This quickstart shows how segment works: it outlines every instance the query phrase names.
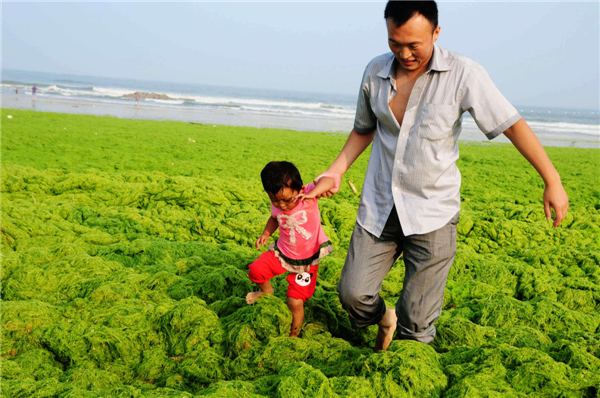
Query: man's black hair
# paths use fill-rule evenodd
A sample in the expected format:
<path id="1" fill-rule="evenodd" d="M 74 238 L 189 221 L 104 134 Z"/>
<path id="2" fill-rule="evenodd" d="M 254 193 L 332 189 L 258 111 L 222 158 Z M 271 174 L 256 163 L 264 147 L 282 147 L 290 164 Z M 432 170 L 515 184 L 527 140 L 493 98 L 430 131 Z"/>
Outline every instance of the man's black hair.
<path id="1" fill-rule="evenodd" d="M 432 0 L 428 1 L 397 1 L 389 0 L 386 6 L 384 14 L 384 19 L 391 18 L 398 28 L 404 24 L 416 14 L 421 14 L 432 24 L 434 31 L 438 24 L 438 11 L 436 2 Z"/>
<path id="2" fill-rule="evenodd" d="M 266 192 L 270 193 L 275 196 L 284 188 L 288 187 L 299 192 L 302 188 L 303 184 L 299 171 L 292 163 L 285 161 L 272 161 L 267 164 L 261 172 L 261 178 L 263 186 Z"/>

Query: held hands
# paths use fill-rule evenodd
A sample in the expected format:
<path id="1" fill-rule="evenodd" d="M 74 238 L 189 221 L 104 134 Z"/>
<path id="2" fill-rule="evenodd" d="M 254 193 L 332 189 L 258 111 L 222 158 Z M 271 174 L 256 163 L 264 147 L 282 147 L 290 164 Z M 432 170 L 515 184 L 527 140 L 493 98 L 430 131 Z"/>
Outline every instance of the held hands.
<path id="1" fill-rule="evenodd" d="M 257 250 L 261 249 L 259 248 L 267 244 L 268 240 L 269 240 L 270 234 L 266 232 L 262 232 L 264 233 L 257 239 L 255 246 Z"/>
<path id="2" fill-rule="evenodd" d="M 560 183 L 552 185 L 546 185 L 544 192 L 543 198 L 545 215 L 547 220 L 551 220 L 552 214 L 551 208 L 554 209 L 555 216 L 553 226 L 557 227 L 566 216 L 569 205 L 568 197 L 564 189 Z"/>
<path id="3" fill-rule="evenodd" d="M 301 200 L 305 201 L 316 198 L 316 197 L 312 192 L 307 194 L 303 193 L 302 193 L 294 197 L 294 202 Z"/>
<path id="4" fill-rule="evenodd" d="M 320 179 L 324 177 L 331 177 L 334 181 L 334 187 L 327 191 L 321 194 L 315 196 L 317 199 L 325 197 L 331 197 L 339 191 L 341 180 L 342 173 L 332 170 L 328 170 L 318 175 L 314 180 L 314 183 L 317 184 Z"/>
<path id="5" fill-rule="evenodd" d="M 317 177 L 315 185 L 308 193 L 304 185 L 302 189 L 298 195 L 294 197 L 294 201 L 302 200 L 305 202 L 309 200 L 315 200 L 318 198 L 329 196 L 338 191 L 339 187 L 340 175 L 338 172 L 338 183 L 337 188 L 334 178 L 327 175 L 326 176 L 326 172 Z M 329 192 L 335 191 L 332 193 Z M 330 193 L 329 195 L 326 194 Z"/>

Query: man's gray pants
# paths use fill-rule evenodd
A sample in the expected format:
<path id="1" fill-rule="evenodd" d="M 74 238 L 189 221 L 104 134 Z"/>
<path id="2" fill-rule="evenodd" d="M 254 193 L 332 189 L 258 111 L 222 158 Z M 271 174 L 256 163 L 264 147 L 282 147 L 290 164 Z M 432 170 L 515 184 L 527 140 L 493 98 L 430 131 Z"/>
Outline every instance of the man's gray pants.
<path id="1" fill-rule="evenodd" d="M 410 339 L 429 344 L 433 341 L 436 331 L 434 324 L 441 314 L 443 299 L 448 273 L 456 254 L 456 227 L 459 221 L 459 212 L 443 227 L 427 234 L 404 236 L 396 211 L 394 206 L 379 239 L 356 223 L 350 243 L 346 260 L 337 289 L 343 307 L 348 313 L 354 327 L 363 328 L 380 322 L 386 311 L 385 301 L 379 296 L 383 280 L 400 254 L 404 252 L 405 275 L 402 292 L 396 304 L 396 314 L 398 318 L 396 333 L 396 339 Z"/>

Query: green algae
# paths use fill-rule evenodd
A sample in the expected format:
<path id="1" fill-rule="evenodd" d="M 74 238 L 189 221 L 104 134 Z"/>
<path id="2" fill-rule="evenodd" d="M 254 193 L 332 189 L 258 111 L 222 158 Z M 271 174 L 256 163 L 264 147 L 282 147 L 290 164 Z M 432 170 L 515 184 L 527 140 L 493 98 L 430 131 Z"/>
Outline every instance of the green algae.
<path id="1" fill-rule="evenodd" d="M 398 396 L 417 397 L 439 397 L 447 385 L 447 378 L 443 371 L 438 355 L 432 347 L 415 341 L 393 341 L 386 352 L 370 355 L 363 365 L 362 376 L 368 379 L 379 396 L 392 397 Z"/>
<path id="2" fill-rule="evenodd" d="M 307 364 L 303 363 L 285 365 L 279 373 L 281 380 L 278 385 L 275 396 L 278 398 L 301 398 L 309 396 L 317 398 L 336 397 L 329 380 L 323 373 Z"/>
<path id="3" fill-rule="evenodd" d="M 456 259 L 450 272 L 436 338 L 431 346 L 409 341 L 395 341 L 385 353 L 373 354 L 374 329 L 353 330 L 335 291 L 353 227 L 359 198 L 344 185 L 339 194 L 319 202 L 324 228 L 337 250 L 321 262 L 316 293 L 306 304 L 305 323 L 299 340 L 287 337 L 291 316 L 285 302 L 286 284 L 285 275 L 273 279 L 274 292 L 248 307 L 243 296 L 254 287 L 247 278 L 247 267 L 260 253 L 252 248 L 270 209 L 257 177 L 262 165 L 276 157 L 297 163 L 306 182 L 326 168 L 344 143 L 344 137 L 266 129 L 216 127 L 170 122 L 139 121 L 10 110 L 14 118 L 2 124 L 2 393 L 8 397 L 230 397 L 304 396 L 341 397 L 409 396 L 422 397 L 591 397 L 600 394 L 600 189 L 597 183 L 598 150 L 547 148 L 570 197 L 570 213 L 558 229 L 551 228 L 544 217 L 540 202 L 544 188 L 535 172 L 511 146 L 461 144 L 462 208 Z M 391 307 L 402 290 L 403 263 L 400 259 L 383 282 L 381 295 Z M 368 157 L 362 155 L 347 175 L 360 189 Z"/>

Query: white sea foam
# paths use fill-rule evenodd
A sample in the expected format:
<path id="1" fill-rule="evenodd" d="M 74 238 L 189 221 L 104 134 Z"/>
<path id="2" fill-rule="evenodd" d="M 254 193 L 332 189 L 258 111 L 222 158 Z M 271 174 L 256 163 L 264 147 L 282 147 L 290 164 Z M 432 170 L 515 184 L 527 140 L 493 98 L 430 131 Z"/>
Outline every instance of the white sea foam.
<path id="1" fill-rule="evenodd" d="M 175 85 L 172 90 L 141 89 L 100 86 L 92 80 L 87 83 L 80 83 L 84 86 L 50 82 L 38 85 L 38 95 L 81 102 L 115 104 L 131 104 L 133 100 L 122 98 L 126 94 L 132 94 L 136 91 L 154 91 L 166 94 L 171 100 L 153 99 L 144 99 L 144 107 L 186 109 L 190 111 L 200 108 L 210 110 L 214 109 L 229 113 L 247 114 L 252 116 L 264 114 L 281 117 L 299 118 L 329 118 L 340 121 L 354 118 L 355 106 L 340 104 L 326 95 L 313 94 L 299 97 L 309 99 L 305 101 L 290 94 L 290 99 L 273 98 L 269 100 L 269 93 L 258 91 L 258 95 L 267 98 L 247 98 L 237 95 L 218 94 L 214 96 L 199 94 L 178 92 Z M 543 110 L 534 111 L 528 110 L 520 110 L 534 131 L 551 135 L 565 135 L 576 134 L 600 138 L 600 125 L 597 121 L 597 111 L 568 110 L 553 111 Z M 0 85 L 3 90 L 13 93 L 16 85 L 26 95 L 31 94 L 31 85 L 25 82 L 34 81 L 26 78 L 21 84 L 19 80 L 10 80 Z M 463 128 L 467 130 L 478 131 L 478 127 L 467 112 L 463 119 Z M 350 104 L 350 100 L 344 103 Z"/>
<path id="2" fill-rule="evenodd" d="M 582 124 L 559 122 L 549 123 L 545 122 L 541 122 L 529 121 L 528 123 L 534 131 L 538 128 L 549 132 L 562 133 L 577 133 L 596 136 L 600 138 L 600 125 L 594 125 Z"/>
<path id="3" fill-rule="evenodd" d="M 151 101 L 159 103 L 169 104 L 174 105 L 182 104 L 186 101 L 182 100 L 172 100 L 154 99 L 143 99 L 146 101 Z"/>
<path id="4" fill-rule="evenodd" d="M 269 114 L 305 116 L 308 117 L 324 117 L 344 119 L 352 119 L 354 116 L 354 111 L 347 113 L 338 113 L 311 111 L 299 109 L 281 109 L 269 108 L 246 106 L 242 106 L 240 109 L 244 111 L 260 114 L 260 113 Z"/>
<path id="5" fill-rule="evenodd" d="M 217 105 L 244 105 L 268 107 L 293 108 L 310 109 L 323 109 L 329 112 L 350 112 L 354 113 L 354 109 L 340 105 L 326 104 L 319 102 L 297 102 L 257 99 L 241 98 L 219 97 L 199 96 L 186 96 L 186 98 L 193 100 L 198 103 L 202 104 Z"/>
<path id="6" fill-rule="evenodd" d="M 89 96 L 91 91 L 85 91 L 74 88 L 70 89 L 71 88 L 62 88 L 54 85 L 47 87 L 38 87 L 38 92 L 40 93 L 57 94 L 65 96 L 75 97 L 84 96 Z"/>
<path id="7" fill-rule="evenodd" d="M 97 95 L 111 97 L 121 97 L 124 95 L 128 94 L 132 94 L 136 91 L 134 90 L 125 89 L 117 88 L 110 88 L 96 87 L 94 86 L 92 90 L 92 95 Z"/>
<path id="8" fill-rule="evenodd" d="M 240 106 L 247 105 L 272 108 L 276 107 L 283 108 L 296 108 L 305 109 L 324 110 L 331 113 L 355 113 L 353 108 L 335 104 L 328 104 L 320 102 L 303 102 L 256 99 L 248 98 L 208 96 L 193 95 L 171 92 L 165 94 L 173 100 L 181 101 L 181 103 L 188 101 L 192 101 L 200 105 L 233 106 Z M 75 89 L 65 89 L 54 86 L 46 89 L 70 95 L 83 96 L 102 96 L 120 98 L 124 95 L 134 93 L 134 90 L 130 90 L 118 88 L 98 87 L 94 86 L 92 91 L 79 90 Z"/>
<path id="9" fill-rule="evenodd" d="M 566 134 L 575 133 L 600 137 L 600 125 L 557 122 L 549 122 L 531 121 L 527 120 L 527 124 L 531 127 L 534 132 L 539 132 L 561 134 Z M 462 124 L 464 128 L 473 129 L 478 129 L 473 119 L 469 117 L 465 117 Z"/>
<path id="10" fill-rule="evenodd" d="M 355 111 L 352 107 L 335 104 L 316 102 L 287 101 L 232 97 L 206 96 L 167 92 L 165 94 L 171 98 L 171 100 L 152 100 L 158 102 L 164 101 L 165 104 L 182 104 L 186 102 L 192 102 L 200 106 L 235 107 L 247 107 L 244 109 L 255 111 L 263 110 L 269 112 L 277 112 L 277 108 L 282 110 L 278 113 L 284 113 L 286 109 L 294 113 L 298 113 L 297 110 L 311 110 L 317 112 L 307 112 L 306 115 L 317 114 L 339 114 L 340 117 L 346 117 L 353 116 Z M 84 88 L 68 88 L 53 85 L 43 88 L 39 88 L 40 93 L 58 94 L 63 96 L 84 97 L 105 97 L 118 99 L 127 94 L 132 94 L 136 91 L 129 89 L 93 86 L 91 90 Z M 3 87 L 13 87 L 11 86 L 2 84 Z"/>

